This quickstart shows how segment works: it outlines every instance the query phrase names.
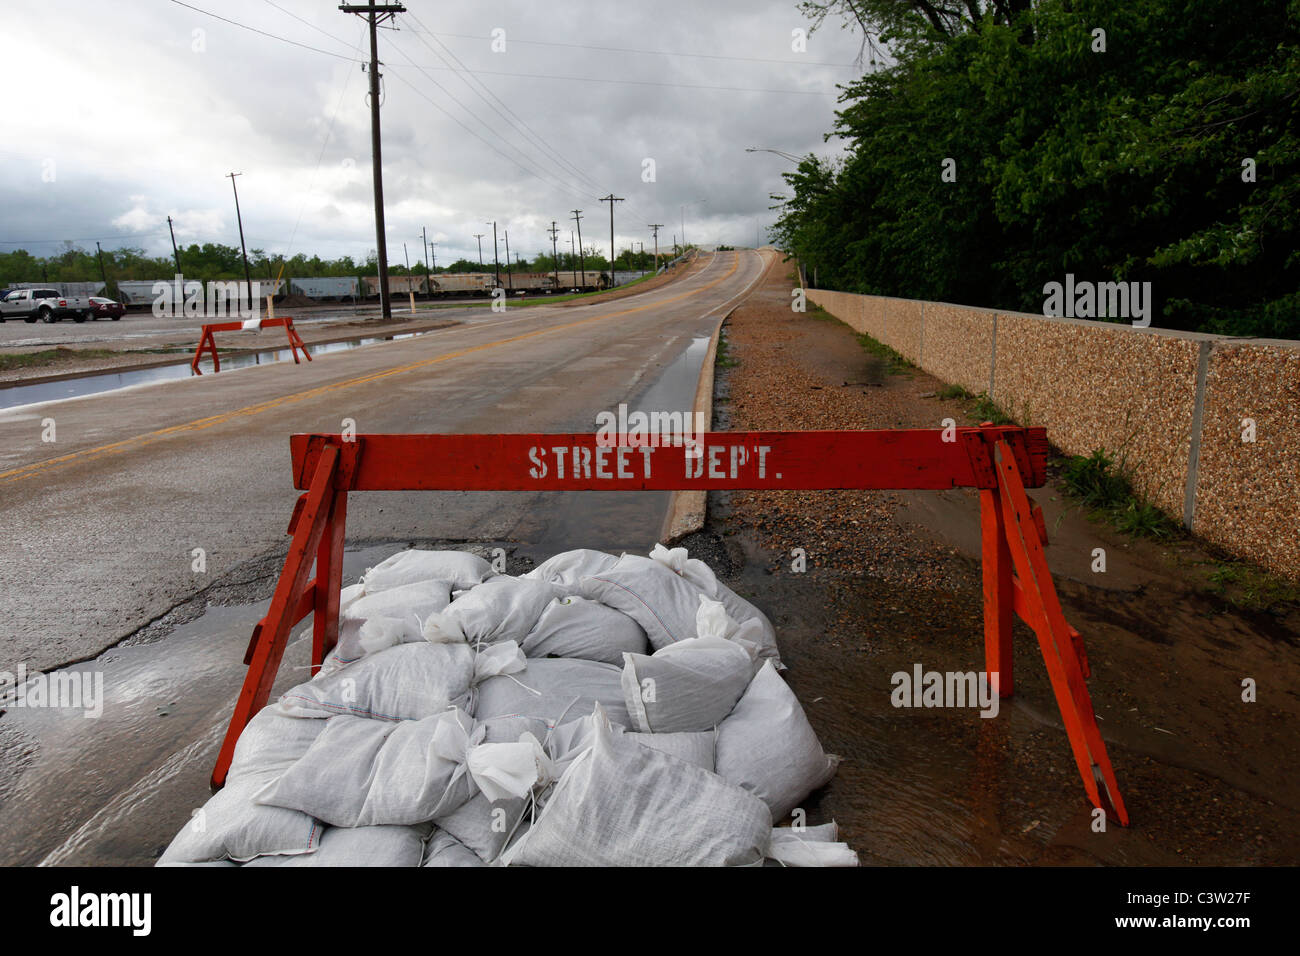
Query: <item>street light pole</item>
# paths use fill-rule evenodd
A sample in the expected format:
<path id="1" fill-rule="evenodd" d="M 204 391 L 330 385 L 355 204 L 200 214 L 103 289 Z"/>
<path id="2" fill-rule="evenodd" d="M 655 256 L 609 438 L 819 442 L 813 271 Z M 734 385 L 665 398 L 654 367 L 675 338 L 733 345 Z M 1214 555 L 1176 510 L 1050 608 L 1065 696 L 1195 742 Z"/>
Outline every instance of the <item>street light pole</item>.
<path id="1" fill-rule="evenodd" d="M 688 245 L 685 234 L 684 225 L 684 209 L 689 205 L 706 202 L 708 199 L 702 198 L 681 205 L 681 225 L 682 229 L 681 234 L 683 249 Z"/>

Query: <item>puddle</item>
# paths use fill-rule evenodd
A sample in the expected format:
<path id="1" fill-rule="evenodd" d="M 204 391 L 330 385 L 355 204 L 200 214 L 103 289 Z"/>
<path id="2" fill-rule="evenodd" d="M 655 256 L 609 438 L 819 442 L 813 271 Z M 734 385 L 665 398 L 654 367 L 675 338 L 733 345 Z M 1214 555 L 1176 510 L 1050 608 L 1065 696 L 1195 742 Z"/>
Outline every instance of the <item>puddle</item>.
<path id="1" fill-rule="evenodd" d="M 0 388 L 0 411 L 31 404 L 55 401 L 104 393 L 126 388 L 194 377 L 187 360 L 173 365 L 91 374 L 52 382 L 44 382 Z M 293 361 L 291 349 L 283 348 L 220 357 L 222 371 Z M 422 336 L 438 329 L 325 343 L 308 346 L 313 357 L 352 350 L 374 344 Z M 211 357 L 206 355 L 200 365 L 205 374 L 212 374 Z"/>
<path id="2" fill-rule="evenodd" d="M 208 778 L 246 671 L 242 661 L 252 629 L 270 605 L 268 600 L 253 604 L 209 607 L 201 616 L 153 643 L 114 647 L 97 658 L 52 673 L 102 676 L 102 716 L 88 719 L 79 708 L 37 708 L 8 706 L 0 722 L 0 765 L 22 754 L 20 769 L 0 789 L 0 865 L 150 865 L 191 814 L 209 798 Z M 307 678 L 311 635 L 310 616 L 292 633 L 271 698 Z M 392 544 L 345 552 L 344 578 L 351 581 L 403 545 Z"/>

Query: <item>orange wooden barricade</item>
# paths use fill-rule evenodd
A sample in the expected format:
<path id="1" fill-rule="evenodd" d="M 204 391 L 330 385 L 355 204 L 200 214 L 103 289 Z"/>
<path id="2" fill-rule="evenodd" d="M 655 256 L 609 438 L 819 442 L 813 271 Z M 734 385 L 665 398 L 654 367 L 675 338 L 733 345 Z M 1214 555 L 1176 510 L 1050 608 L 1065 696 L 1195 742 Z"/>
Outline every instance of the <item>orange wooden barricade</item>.
<path id="1" fill-rule="evenodd" d="M 1012 615 L 1019 615 L 1035 633 L 1083 784 L 1091 801 L 1128 826 L 1128 817 L 1084 681 L 1090 672 L 1081 637 L 1065 621 L 1045 557 L 1046 532 L 1043 517 L 1024 489 L 1046 484 L 1046 430 L 984 424 L 979 429 L 707 433 L 695 447 L 635 445 L 602 447 L 594 434 L 406 435 L 292 435 L 291 444 L 295 486 L 302 491 L 289 525 L 292 542 L 266 617 L 256 625 L 244 660 L 250 666 L 212 776 L 213 786 L 223 786 L 240 732 L 267 701 L 293 626 L 313 614 L 312 666 L 315 673 L 336 642 L 348 492 L 375 490 L 536 490 L 913 489 L 978 488 L 981 500 L 986 672 L 1001 698 L 1013 694 Z"/>
<path id="2" fill-rule="evenodd" d="M 201 375 L 200 361 L 203 354 L 208 351 L 212 356 L 214 374 L 220 371 L 220 362 L 214 336 L 214 332 L 238 331 L 245 330 L 244 322 L 233 321 L 224 323 L 206 324 L 202 326 L 202 334 L 191 362 L 192 375 Z M 298 350 L 301 349 L 303 356 L 309 361 L 313 361 L 305 343 L 297 333 L 291 317 L 260 318 L 258 328 L 277 327 L 281 326 L 285 328 L 295 364 L 299 364 Z"/>

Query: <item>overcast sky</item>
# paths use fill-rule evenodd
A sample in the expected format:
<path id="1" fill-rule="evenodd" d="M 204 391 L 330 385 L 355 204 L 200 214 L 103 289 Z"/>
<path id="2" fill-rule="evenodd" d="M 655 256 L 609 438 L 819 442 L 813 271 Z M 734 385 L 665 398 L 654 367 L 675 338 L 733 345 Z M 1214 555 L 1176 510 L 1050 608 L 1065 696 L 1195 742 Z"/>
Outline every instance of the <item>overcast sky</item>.
<path id="1" fill-rule="evenodd" d="M 808 28 L 793 0 L 657 0 L 651 3 L 408 0 L 395 30 L 381 30 L 384 181 L 389 261 L 402 262 L 404 240 L 416 262 L 422 226 L 437 243 L 436 262 L 478 256 L 474 233 L 486 233 L 484 259 L 491 260 L 491 221 L 528 258 L 551 246 L 547 230 L 554 219 L 567 249 L 573 208 L 583 209 L 583 244 L 609 250 L 609 205 L 595 198 L 614 191 L 617 246 L 651 240 L 646 224 L 659 221 L 661 246 L 671 243 L 684 215 L 687 240 L 749 246 L 774 217 L 768 195 L 782 190 L 787 160 L 770 153 L 746 154 L 747 145 L 833 155 L 841 146 L 822 139 L 833 123 L 838 84 L 854 79 L 858 38 L 830 21 L 796 53 L 791 31 Z M 55 254 L 69 238 L 84 247 L 136 245 L 155 255 L 170 254 L 166 216 L 175 218 L 178 242 L 239 244 L 229 172 L 236 171 L 248 246 L 276 254 L 365 255 L 375 247 L 367 78 L 358 61 L 369 56 L 363 21 L 339 11 L 337 0 L 191 0 L 190 9 L 171 0 L 47 0 L 5 12 L 6 135 L 0 146 L 0 249 Z M 251 32 L 198 11 L 203 10 L 317 50 Z M 654 162 L 654 182 L 642 181 L 647 159 Z"/>

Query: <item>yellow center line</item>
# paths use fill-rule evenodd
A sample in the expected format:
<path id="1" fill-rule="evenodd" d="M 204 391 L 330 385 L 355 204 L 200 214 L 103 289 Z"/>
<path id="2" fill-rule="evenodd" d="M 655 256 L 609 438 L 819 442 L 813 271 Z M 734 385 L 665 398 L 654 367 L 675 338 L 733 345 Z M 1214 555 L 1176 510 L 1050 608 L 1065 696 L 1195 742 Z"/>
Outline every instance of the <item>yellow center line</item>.
<path id="1" fill-rule="evenodd" d="M 0 473 L 0 481 L 8 482 L 15 481 L 76 461 L 85 461 L 121 452 L 129 448 L 145 446 L 177 434 L 204 429 L 242 417 L 251 417 L 275 408 L 406 373 L 489 349 L 575 328 L 597 321 L 611 319 L 670 304 L 706 291 L 724 281 L 737 271 L 741 257 L 737 255 L 730 270 L 724 275 L 698 288 L 672 297 L 636 307 L 599 315 L 450 352 L 408 364 L 284 396 L 216 415 L 161 429 L 115 442 L 26 465 Z"/>

